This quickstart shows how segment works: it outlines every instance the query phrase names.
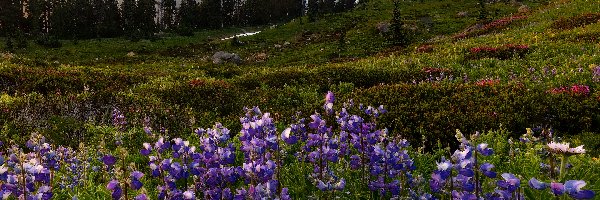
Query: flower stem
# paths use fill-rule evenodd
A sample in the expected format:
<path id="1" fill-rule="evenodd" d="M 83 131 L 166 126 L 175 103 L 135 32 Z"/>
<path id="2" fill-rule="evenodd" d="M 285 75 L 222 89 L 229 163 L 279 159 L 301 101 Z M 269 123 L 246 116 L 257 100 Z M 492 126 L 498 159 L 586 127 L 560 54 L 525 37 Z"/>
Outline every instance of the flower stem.
<path id="1" fill-rule="evenodd" d="M 475 186 L 476 198 L 479 198 L 480 189 L 479 178 L 479 172 L 478 159 L 477 155 L 478 155 L 477 151 L 474 151 L 475 167 L 474 172 L 475 170 Z"/>
<path id="2" fill-rule="evenodd" d="M 561 162 L 559 174 L 559 180 L 563 181 L 564 176 L 566 173 L 566 165 L 568 160 L 566 156 L 567 155 L 562 155 L 561 158 Z"/>

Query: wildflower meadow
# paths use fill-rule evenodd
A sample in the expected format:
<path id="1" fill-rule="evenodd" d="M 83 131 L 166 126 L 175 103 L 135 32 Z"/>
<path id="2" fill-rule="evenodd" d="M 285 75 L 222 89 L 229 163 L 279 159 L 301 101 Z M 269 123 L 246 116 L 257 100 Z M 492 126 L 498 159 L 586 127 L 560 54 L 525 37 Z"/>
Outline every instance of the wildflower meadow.
<path id="1" fill-rule="evenodd" d="M 325 95 L 322 110 L 305 117 L 300 113 L 290 117 L 296 122 L 286 125 L 279 123 L 268 113 L 264 113 L 257 107 L 247 108 L 240 119 L 242 129 L 236 134 L 218 122 L 211 128 L 199 128 L 183 138 L 172 138 L 148 126 L 139 129 L 146 136 L 143 143 L 128 144 L 138 150 L 130 150 L 122 144 L 130 142 L 124 126 L 128 123 L 125 114 L 117 109 L 113 110 L 114 143 L 88 147 L 82 144 L 77 149 L 49 144 L 42 135 L 32 134 L 25 146 L 3 141 L 0 153 L 0 196 L 4 199 L 86 199 L 90 198 L 137 199 L 339 199 L 521 199 L 555 198 L 560 199 L 593 199 L 596 194 L 585 184 L 597 182 L 597 160 L 591 161 L 584 146 L 573 147 L 552 135 L 552 130 L 546 129 L 536 130 L 529 129 L 519 138 L 503 138 L 501 130 L 467 135 L 456 129 L 457 146 L 444 146 L 440 140 L 437 149 L 430 153 L 402 138 L 402 134 L 391 133 L 376 122 L 379 117 L 386 114 L 385 106 L 368 106 L 349 100 L 341 103 L 331 91 Z"/>

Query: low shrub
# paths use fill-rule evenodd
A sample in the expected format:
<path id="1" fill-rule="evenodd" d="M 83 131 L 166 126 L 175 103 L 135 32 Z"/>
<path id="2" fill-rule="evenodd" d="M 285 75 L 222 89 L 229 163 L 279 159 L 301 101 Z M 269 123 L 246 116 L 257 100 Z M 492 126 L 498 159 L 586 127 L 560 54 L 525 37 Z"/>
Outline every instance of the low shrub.
<path id="1" fill-rule="evenodd" d="M 515 57 L 522 58 L 531 51 L 528 45 L 522 45 L 509 44 L 499 47 L 487 47 L 489 46 L 475 47 L 470 49 L 465 57 L 470 60 L 473 60 L 485 58 L 496 58 L 502 60 L 509 59 Z"/>
<path id="2" fill-rule="evenodd" d="M 556 20 L 551 24 L 551 28 L 555 29 L 564 30 L 572 29 L 578 27 L 584 26 L 589 24 L 598 23 L 600 20 L 600 13 L 587 13 L 579 15 L 578 15 L 566 18 L 562 17 Z"/>
<path id="3" fill-rule="evenodd" d="M 492 129 L 496 129 L 501 126 L 511 132 L 516 133 L 527 127 L 542 124 L 550 124 L 558 132 L 562 134 L 575 134 L 585 131 L 593 131 L 600 128 L 600 102 L 594 97 L 588 96 L 554 95 L 548 93 L 543 89 L 528 88 L 519 84 L 502 84 L 495 80 L 486 80 L 478 82 L 464 84 L 460 83 L 408 84 L 383 85 L 357 90 L 353 95 L 355 100 L 375 105 L 386 105 L 388 113 L 379 120 L 384 126 L 390 128 L 390 132 L 398 133 L 414 142 L 421 141 L 420 133 L 425 134 L 431 146 L 438 140 L 445 141 L 453 137 L 452 130 L 459 128 L 465 131 L 472 132 Z"/>
<path id="4" fill-rule="evenodd" d="M 528 18 L 529 17 L 523 15 L 519 15 L 517 16 L 512 16 L 499 19 L 493 21 L 485 24 L 480 24 L 479 27 L 471 29 L 453 36 L 454 39 L 461 39 L 486 34 L 504 29 L 513 23 L 517 21 L 523 20 Z"/>
<path id="5" fill-rule="evenodd" d="M 419 46 L 416 50 L 417 53 L 430 53 L 434 51 L 434 46 L 430 45 L 421 45 L 423 46 Z"/>

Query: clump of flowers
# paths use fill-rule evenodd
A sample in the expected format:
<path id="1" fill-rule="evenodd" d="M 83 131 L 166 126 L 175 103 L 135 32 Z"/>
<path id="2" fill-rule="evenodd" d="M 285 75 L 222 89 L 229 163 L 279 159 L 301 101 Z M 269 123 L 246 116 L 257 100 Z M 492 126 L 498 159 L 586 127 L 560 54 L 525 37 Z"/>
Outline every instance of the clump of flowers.
<path id="1" fill-rule="evenodd" d="M 592 199 L 595 197 L 595 193 L 591 190 L 586 190 L 582 189 L 586 185 L 585 181 L 581 180 L 569 180 L 564 183 L 555 182 L 547 183 L 539 181 L 535 178 L 531 178 L 529 181 L 529 186 L 534 189 L 539 190 L 545 190 L 548 188 L 550 188 L 551 193 L 557 197 L 562 195 L 566 193 L 569 196 L 574 199 Z"/>
<path id="2" fill-rule="evenodd" d="M 241 149 L 244 155 L 244 161 L 241 174 L 244 178 L 246 183 L 250 183 L 247 189 L 243 188 L 237 191 L 236 198 L 268 199 L 283 198 L 288 198 L 287 189 L 282 189 L 277 178 L 278 158 L 276 155 L 279 149 L 279 144 L 278 133 L 271 117 L 269 113 L 262 113 L 257 106 L 252 109 L 246 109 L 246 115 L 240 119 L 242 126 L 239 138 L 242 144 Z"/>
<path id="3" fill-rule="evenodd" d="M 499 198 L 510 199 L 514 196 L 521 196 L 520 191 L 520 179 L 514 175 L 509 173 L 504 173 L 499 177 L 503 178 L 496 182 L 496 189 L 492 192 L 484 193 L 483 186 L 486 182 L 484 178 L 493 179 L 497 178 L 497 173 L 493 171 L 494 165 L 490 163 L 481 163 L 482 157 L 493 155 L 494 151 L 487 143 L 483 143 L 473 146 L 469 140 L 457 129 L 456 139 L 461 143 L 459 149 L 456 150 L 452 156 L 452 160 L 443 159 L 437 163 L 437 168 L 431 176 L 430 182 L 430 187 L 433 192 L 442 196 L 446 195 L 450 196 L 454 199 L 478 199 L 482 198 L 489 199 L 495 199 Z M 456 170 L 456 175 L 452 172 Z"/>
<path id="4" fill-rule="evenodd" d="M 589 86 L 585 85 L 576 84 L 569 87 L 560 87 L 554 88 L 548 91 L 548 93 L 555 94 L 569 94 L 573 96 L 587 96 L 590 94 L 590 90 Z"/>
<path id="5" fill-rule="evenodd" d="M 523 15 L 519 15 L 517 16 L 512 16 L 499 19 L 493 21 L 486 24 L 480 25 L 482 26 L 478 29 L 474 29 L 469 31 L 463 32 L 453 36 L 454 39 L 461 39 L 473 36 L 476 36 L 486 34 L 491 32 L 494 31 L 500 30 L 505 28 L 512 23 L 519 20 L 527 19 L 527 16 Z"/>
<path id="6" fill-rule="evenodd" d="M 200 139 L 200 145 L 199 149 L 201 152 L 194 154 L 192 163 L 190 164 L 191 172 L 195 177 L 195 191 L 202 191 L 205 199 L 229 199 L 233 198 L 232 187 L 240 178 L 243 169 L 235 164 L 236 149 L 230 141 L 230 131 L 217 122 L 212 129 L 196 129 L 196 133 Z"/>
<path id="7" fill-rule="evenodd" d="M 476 47 L 469 49 L 468 54 L 465 58 L 470 59 L 495 58 L 503 60 L 508 59 L 515 57 L 522 57 L 529 53 L 529 45 L 507 44 L 500 47 L 490 47 L 488 46 Z"/>
<path id="8" fill-rule="evenodd" d="M 450 80 L 450 81 L 454 80 L 454 77 L 451 70 L 446 68 L 440 68 L 426 67 L 421 69 L 425 76 L 425 78 L 422 82 L 437 82 L 445 80 Z M 413 83 L 417 83 L 416 79 L 415 81 L 414 79 Z"/>
<path id="9" fill-rule="evenodd" d="M 498 79 L 491 79 L 487 78 L 485 79 L 481 79 L 476 81 L 475 83 L 476 85 L 485 87 L 487 86 L 489 86 L 487 87 L 496 85 L 500 83 L 500 80 Z"/>
<path id="10" fill-rule="evenodd" d="M 432 45 L 422 45 L 420 46 L 416 49 L 417 54 L 418 53 L 429 53 L 433 52 L 434 48 L 434 46 Z"/>
<path id="11" fill-rule="evenodd" d="M 592 80 L 595 82 L 600 82 L 600 65 L 593 65 L 591 66 L 592 74 Z"/>

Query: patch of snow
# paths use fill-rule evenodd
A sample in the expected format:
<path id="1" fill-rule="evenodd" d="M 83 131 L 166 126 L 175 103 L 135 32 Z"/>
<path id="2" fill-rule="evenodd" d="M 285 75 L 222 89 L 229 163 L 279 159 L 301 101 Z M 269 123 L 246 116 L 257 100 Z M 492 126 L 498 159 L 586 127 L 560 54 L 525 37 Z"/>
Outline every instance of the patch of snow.
<path id="1" fill-rule="evenodd" d="M 259 33 L 262 31 L 256 31 L 258 32 L 245 33 L 236 35 L 221 39 L 222 40 L 227 40 L 232 39 L 236 37 L 242 37 L 254 35 Z"/>

